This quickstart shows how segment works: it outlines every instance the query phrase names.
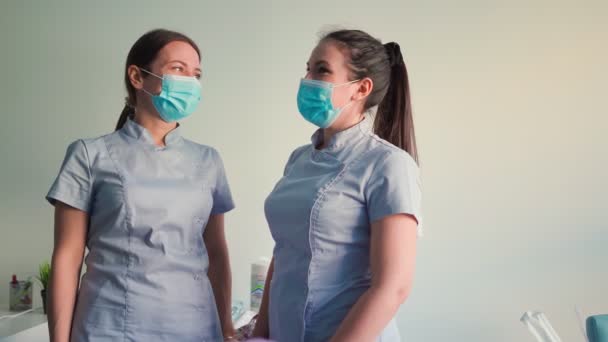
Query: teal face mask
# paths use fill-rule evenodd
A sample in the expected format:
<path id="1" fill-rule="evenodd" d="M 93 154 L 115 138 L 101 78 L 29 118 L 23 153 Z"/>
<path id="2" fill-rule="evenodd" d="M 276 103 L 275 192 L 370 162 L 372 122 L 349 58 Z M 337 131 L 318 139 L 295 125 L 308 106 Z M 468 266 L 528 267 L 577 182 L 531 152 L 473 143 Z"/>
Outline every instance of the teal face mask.
<path id="1" fill-rule="evenodd" d="M 201 100 L 201 85 L 199 80 L 194 77 L 190 77 L 175 75 L 170 75 L 166 74 L 161 77 L 147 70 L 140 68 L 145 72 L 162 80 L 161 90 L 160 94 L 156 95 L 152 94 L 144 89 L 142 90 L 152 97 L 153 104 L 162 119 L 167 122 L 174 122 L 182 119 L 192 114 Z"/>
<path id="2" fill-rule="evenodd" d="M 321 128 L 327 128 L 336 120 L 343 109 L 347 107 L 350 103 L 340 108 L 334 108 L 332 101 L 332 96 L 334 88 L 360 81 L 358 80 L 336 85 L 323 81 L 307 79 L 302 78 L 297 96 L 297 101 L 298 109 L 304 119 Z"/>

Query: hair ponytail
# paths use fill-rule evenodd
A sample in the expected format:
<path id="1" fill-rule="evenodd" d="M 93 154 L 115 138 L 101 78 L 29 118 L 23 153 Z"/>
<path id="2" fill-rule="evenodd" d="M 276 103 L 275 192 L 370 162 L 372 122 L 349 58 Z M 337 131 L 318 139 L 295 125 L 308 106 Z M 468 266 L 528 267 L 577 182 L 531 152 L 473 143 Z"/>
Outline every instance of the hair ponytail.
<path id="1" fill-rule="evenodd" d="M 390 71 L 390 78 L 386 94 L 380 103 L 379 103 L 374 124 L 374 130 L 377 135 L 395 145 L 406 151 L 418 162 L 417 149 L 416 145 L 409 84 L 407 69 L 398 44 L 393 42 L 384 45 L 388 56 Z"/>
<path id="2" fill-rule="evenodd" d="M 119 117 L 115 130 L 120 130 L 125 124 L 129 118 L 132 118 L 135 112 L 133 106 L 128 103 L 128 99 L 127 97 L 127 101 Z"/>

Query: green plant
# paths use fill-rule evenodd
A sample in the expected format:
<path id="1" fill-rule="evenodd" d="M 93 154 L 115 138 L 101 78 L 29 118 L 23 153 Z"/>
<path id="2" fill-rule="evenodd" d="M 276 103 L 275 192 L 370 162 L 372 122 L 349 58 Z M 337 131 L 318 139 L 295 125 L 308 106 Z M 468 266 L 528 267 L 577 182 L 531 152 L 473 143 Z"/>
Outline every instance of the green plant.
<path id="1" fill-rule="evenodd" d="M 48 284 L 51 268 L 49 262 L 45 262 L 39 265 L 39 273 L 37 277 L 36 277 L 40 282 L 43 289 L 46 289 Z"/>

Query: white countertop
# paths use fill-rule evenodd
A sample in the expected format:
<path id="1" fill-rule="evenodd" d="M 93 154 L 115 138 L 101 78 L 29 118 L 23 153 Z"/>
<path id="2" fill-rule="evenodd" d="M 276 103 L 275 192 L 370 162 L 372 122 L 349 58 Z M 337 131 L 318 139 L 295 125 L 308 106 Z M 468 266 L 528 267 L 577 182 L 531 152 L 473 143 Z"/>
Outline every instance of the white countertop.
<path id="1" fill-rule="evenodd" d="M 42 308 L 38 308 L 31 312 L 29 312 L 14 318 L 4 318 L 0 319 L 0 342 L 47 342 L 49 341 L 46 315 L 42 312 Z M 17 312 L 10 312 L 3 309 L 0 313 L 0 317 L 17 314 Z"/>

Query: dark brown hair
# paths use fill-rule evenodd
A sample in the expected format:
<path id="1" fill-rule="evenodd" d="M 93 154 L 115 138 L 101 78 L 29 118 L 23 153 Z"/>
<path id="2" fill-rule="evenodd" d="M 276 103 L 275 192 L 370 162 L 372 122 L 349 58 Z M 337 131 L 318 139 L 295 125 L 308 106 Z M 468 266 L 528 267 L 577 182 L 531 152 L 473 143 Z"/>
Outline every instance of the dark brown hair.
<path id="1" fill-rule="evenodd" d="M 360 30 L 339 30 L 327 34 L 322 37 L 321 41 L 331 40 L 337 42 L 339 46 L 346 49 L 349 66 L 352 75 L 350 80 L 369 78 L 373 81 L 373 88 L 364 105 L 364 111 L 377 105 L 378 107 L 374 123 L 374 132 L 380 137 L 408 152 L 418 163 L 418 158 L 415 137 L 408 75 L 405 63 L 398 44 L 393 42 L 382 45 L 381 41 Z"/>
<path id="2" fill-rule="evenodd" d="M 125 85 L 128 95 L 125 100 L 126 104 L 121 113 L 116 126 L 117 131 L 124 125 L 128 118 L 132 116 L 137 102 L 136 95 L 136 91 L 129 79 L 128 70 L 129 66 L 135 65 L 141 68 L 145 68 L 149 70 L 151 64 L 156 58 L 159 51 L 168 44 L 175 41 L 181 41 L 189 44 L 195 49 L 200 58 L 200 51 L 197 45 L 188 37 L 178 32 L 162 29 L 156 29 L 146 33 L 137 40 L 131 48 L 126 61 L 124 79 Z"/>

